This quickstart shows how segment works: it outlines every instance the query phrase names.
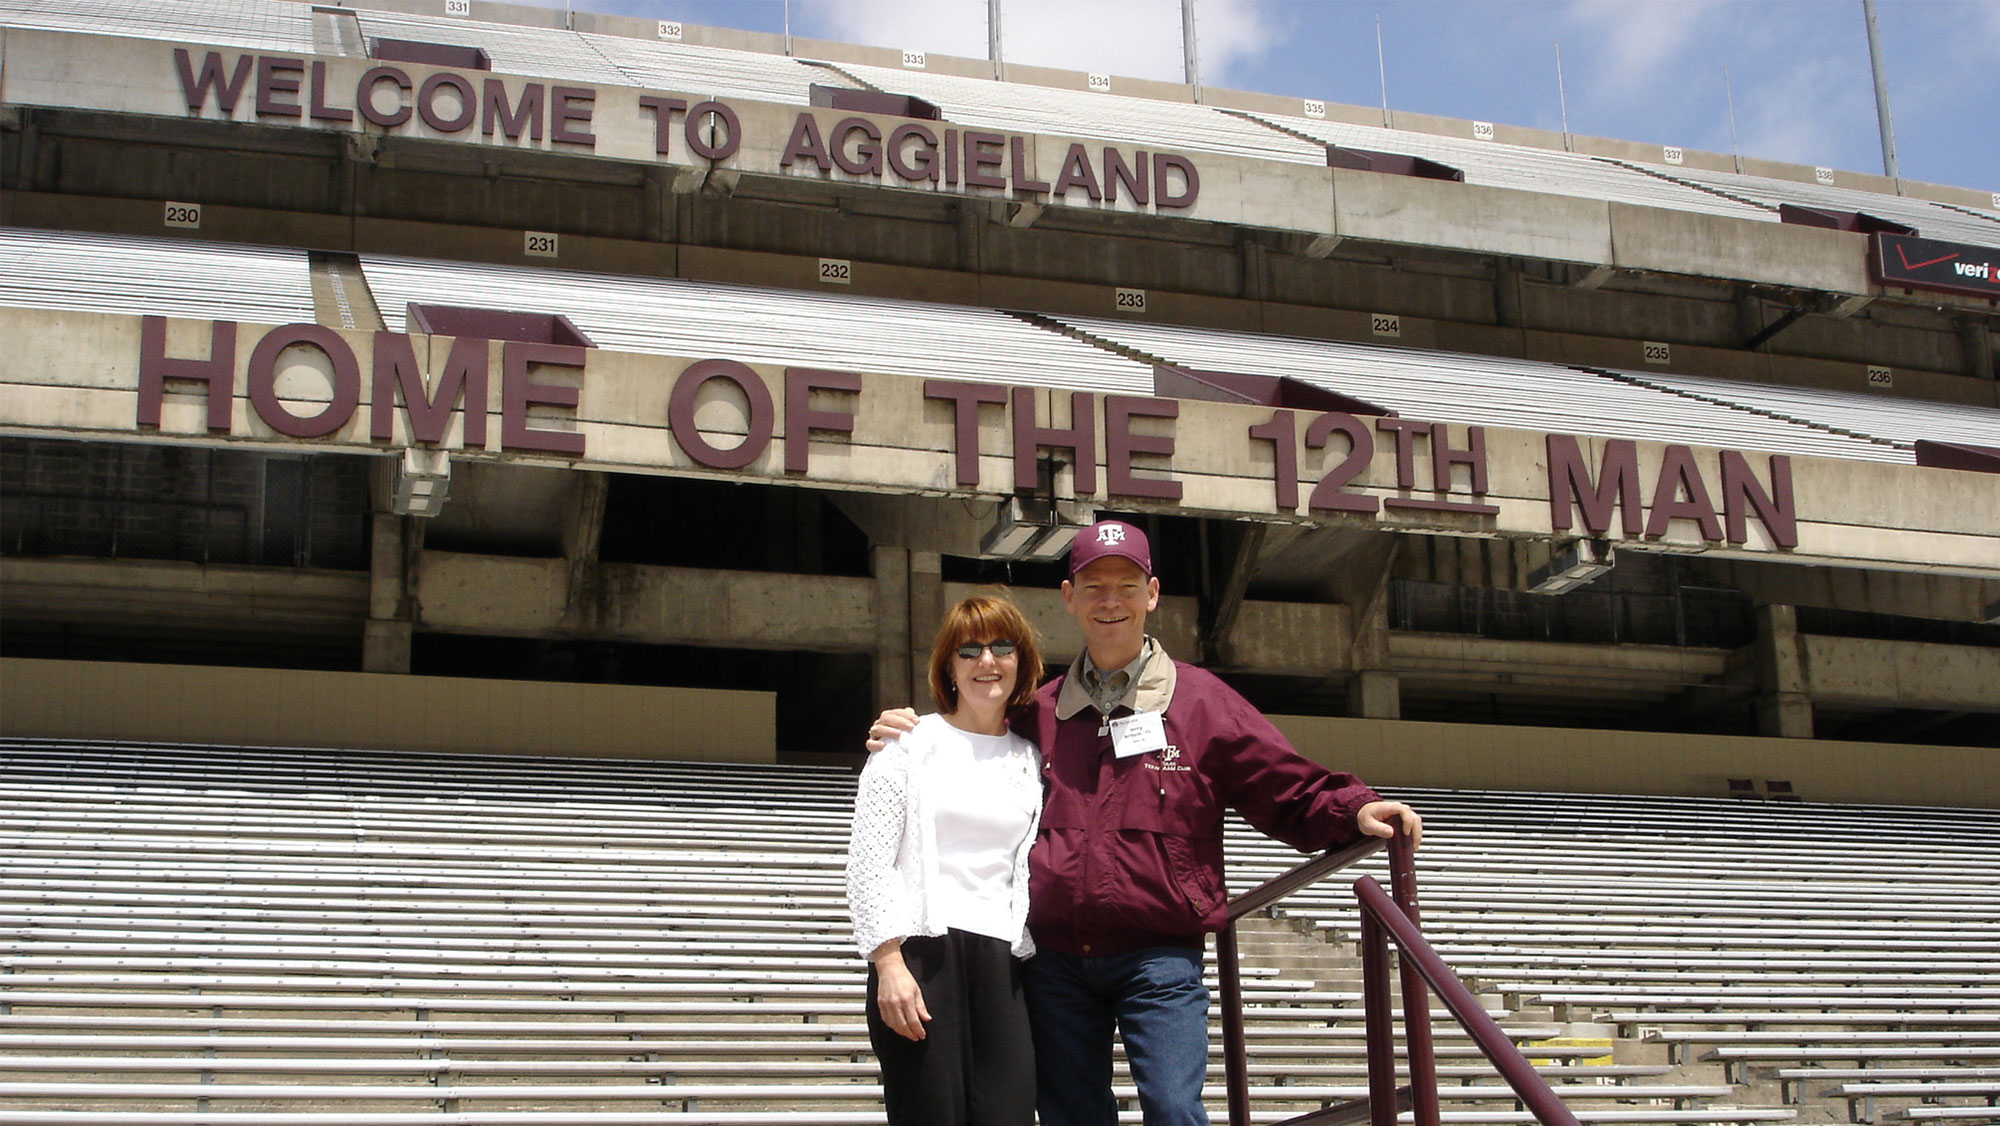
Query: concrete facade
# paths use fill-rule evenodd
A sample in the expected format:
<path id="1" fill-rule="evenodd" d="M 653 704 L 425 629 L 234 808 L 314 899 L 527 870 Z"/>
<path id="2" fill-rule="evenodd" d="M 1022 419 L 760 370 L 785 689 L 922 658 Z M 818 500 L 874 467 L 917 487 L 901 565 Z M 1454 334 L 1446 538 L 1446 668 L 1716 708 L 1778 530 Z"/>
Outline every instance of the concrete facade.
<path id="1" fill-rule="evenodd" d="M 1061 190 L 1066 163 L 1084 155 L 1101 163 L 1115 147 L 1084 137 L 973 131 L 960 147 L 968 167 L 958 184 L 884 172 L 892 162 L 878 155 L 867 172 L 850 173 L 832 159 L 841 127 L 867 131 L 882 148 L 900 127 L 936 132 L 923 122 L 742 100 L 721 103 L 694 93 L 540 81 L 403 64 L 394 83 L 378 77 L 380 126 L 369 123 L 356 89 L 371 72 L 369 59 L 269 56 L 144 40 L 15 29 L 5 42 L 6 102 L 37 113 L 154 117 L 214 132 L 255 127 L 280 147 L 261 162 L 275 175 L 283 161 L 314 153 L 369 169 L 419 168 L 453 150 L 486 167 L 581 181 L 545 224 L 578 232 L 647 226 L 670 242 L 664 210 L 697 196 L 795 196 L 798 189 L 880 191 L 982 208 L 999 224 L 1030 229 L 1045 213 L 1138 215 L 1260 233 L 1318 256 L 1346 241 L 1545 261 L 1637 278 L 1661 275 L 1803 291 L 1850 303 L 1885 296 L 1865 273 L 1862 235 L 1625 204 L 1315 167 L 1311 145 L 1300 142 L 1301 160 L 1256 160 L 1214 153 L 1168 154 L 1198 169 L 1195 186 L 1177 171 L 1148 204 L 1096 196 L 1104 171 L 1091 165 L 1092 190 Z M 726 107 L 735 124 L 724 156 L 709 158 L 689 145 L 719 151 L 657 100 Z M 513 138 L 493 118 L 502 103 L 523 113 L 540 104 L 540 115 Z M 797 157 L 795 139 L 806 120 L 825 141 L 825 161 Z M 474 204 L 488 223 L 511 205 L 496 198 Z M 340 246 L 342 229 L 329 225 L 316 245 Z M 328 197 L 319 206 L 347 210 L 357 201 Z M 479 105 L 461 101 L 477 78 Z M 840 160 L 862 164 L 851 144 Z M 1119 159 L 1145 163 L 1131 147 Z M 1947 307 L 1978 307 L 1944 296 Z M 511 206 L 534 205 L 518 192 Z M 1127 284 L 1160 283 L 1134 275 Z"/>
<path id="2" fill-rule="evenodd" d="M 51 737 L 244 745 L 402 749 L 444 752 L 774 762 L 773 710 L 770 694 L 321 672 L 9 659 L 0 662 L 8 693 L 7 732 Z"/>
<path id="3" fill-rule="evenodd" d="M 1025 432 L 1086 430 L 1092 459 L 1057 474 L 1055 498 L 1147 511 L 1270 521 L 1314 520 L 1364 528 L 1475 537 L 1564 538 L 1622 450 L 1630 453 L 1632 490 L 1591 533 L 1635 548 L 2000 579 L 2000 492 L 1965 489 L 1963 473 L 1827 458 L 1796 458 L 1504 430 L 1440 427 L 1403 454 L 1387 424 L 1344 416 L 1374 447 L 1340 495 L 1375 504 L 1360 512 L 1312 506 L 1326 466 L 1296 424 L 1286 459 L 1302 475 L 1279 481 L 1273 452 L 1249 433 L 1274 417 L 1269 408 L 1036 390 L 976 412 L 973 446 L 957 448 L 958 408 L 915 379 L 859 374 L 851 390 L 816 390 L 794 402 L 787 393 L 811 374 L 717 357 L 683 359 L 583 350 L 561 363 L 519 360 L 523 395 L 561 386 L 569 398 L 512 406 L 505 378 L 489 380 L 487 401 L 460 405 L 438 446 L 455 458 L 579 469 L 811 484 L 826 489 L 1004 499 L 1018 486 Z M 409 410 L 394 403 L 386 432 L 373 409 L 380 348 L 403 341 L 427 372 L 440 372 L 458 341 L 331 331 L 309 340 L 292 327 L 160 320 L 158 343 L 146 343 L 144 318 L 0 310 L 0 331 L 21 342 L 7 367 L 0 425 L 24 432 L 119 440 L 253 443 L 268 447 L 373 452 L 413 443 Z M 1460 476 L 1438 481 L 1431 464 L 1438 448 L 1466 449 L 1475 429 L 1483 436 L 1482 493 L 1465 492 Z M 148 362 L 210 363 L 223 334 L 230 372 L 146 380 Z M 1415 495 L 1487 506 L 1485 513 L 1390 507 Z M 1130 432 L 1172 452 L 1111 457 L 1117 434 Z M 674 431 L 669 398 L 690 384 L 692 433 Z M 977 554 L 978 521 L 963 521 L 949 544 L 957 555 Z M 509 370 L 516 345 L 485 342 L 487 371 Z M 805 410 L 837 419 L 845 438 L 804 428 Z M 467 409 L 485 415 L 483 447 L 464 444 Z M 293 339 L 271 371 L 253 368 L 259 351 Z M 1582 483 L 1550 466 L 1558 450 L 1574 452 Z M 281 432 L 306 421 L 325 433 L 308 439 Z M 254 403 L 253 383 L 270 381 L 274 401 Z M 1169 504 L 1147 496 L 1159 484 L 1177 487 Z M 563 582 L 550 578 L 555 604 L 539 613 L 559 614 Z M 1113 401 L 1150 414 L 1113 417 Z M 759 404 L 743 399 L 749 379 L 761 388 Z M 1754 498 L 1791 510 L 1780 520 Z M 151 402 L 158 425 L 141 420 Z"/>
<path id="4" fill-rule="evenodd" d="M 964 592 L 1008 582 L 1059 663 L 1074 655 L 1052 563 L 982 549 L 1000 506 L 1026 496 L 1076 521 L 1112 511 L 1144 522 L 1156 539 L 1167 597 L 1151 625 L 1171 652 L 1221 670 L 1315 750 L 1391 782 L 1710 793 L 1727 777 L 1789 778 L 1811 798 L 2000 804 L 1989 747 L 2000 745 L 2000 488 L 1968 470 L 1481 426 L 1480 486 L 1437 452 L 1470 449 L 1469 426 L 1341 415 L 1327 444 L 1303 436 L 1322 411 L 1295 411 L 1288 450 L 1257 436 L 1275 408 L 1019 386 L 959 424 L 958 405 L 917 379 L 846 364 L 851 384 L 733 355 L 560 354 L 487 341 L 488 392 L 425 439 L 403 406 L 375 429 L 376 357 L 402 347 L 433 382 L 458 340 L 388 334 L 360 254 L 379 253 L 820 291 L 824 258 L 848 262 L 844 294 L 1368 342 L 1388 316 L 1403 348 L 1863 393 L 1940 408 L 2000 408 L 1993 355 L 2000 314 L 1975 299 L 1886 289 L 1868 278 L 1865 235 L 1770 222 L 1185 149 L 722 98 L 740 136 L 724 156 L 659 98 L 697 105 L 705 94 L 404 64 L 373 88 L 408 119 L 370 124 L 353 96 L 375 60 L 335 53 L 272 58 L 209 44 L 8 29 L 0 37 L 0 226 L 160 235 L 162 199 L 201 202 L 202 228 L 171 237 L 297 247 L 311 252 L 315 325 L 288 326 L 0 306 L 0 451 L 8 468 L 0 604 L 9 639 L 7 731 L 187 739 L 758 757 L 847 753 L 872 708 L 921 700 L 932 624 Z M 451 493 L 438 517 L 397 515 L 395 463 L 411 447 L 443 455 Z M 172 694 L 379 700 L 365 723 L 327 703 L 248 720 L 237 705 L 161 705 Z M 958 163 L 934 182 L 867 161 L 861 141 L 903 133 L 906 172 L 926 146 L 916 124 Z M 1552 558 L 1591 539 L 1615 548 L 1616 566 L 1566 594 L 1544 593 Z M 539 103 L 538 132 L 458 122 L 457 81 L 517 108 Z M 1843 185 L 1979 209 L 1980 194 L 1841 174 Z M 1092 199 L 1112 158 L 1139 165 L 1150 198 Z M 218 82 L 247 67 L 232 110 L 186 89 L 213 52 Z M 895 67 L 891 51 L 794 42 L 816 59 Z M 1203 89 L 1199 101 L 1284 118 L 1288 100 Z M 784 52 L 782 41 L 687 27 L 686 42 Z M 1572 137 L 1576 152 L 1653 163 L 1649 146 Z M 477 2 L 475 17 L 547 26 L 562 13 Z M 577 12 L 577 28 L 648 39 L 651 23 Z M 1008 81 L 1083 90 L 1085 76 L 1009 66 Z M 1192 89 L 1114 79 L 1119 93 L 1194 102 Z M 1397 128 L 1468 137 L 1471 123 L 1396 116 Z M 558 257 L 527 258 L 523 231 L 559 233 Z M 1503 142 L 1561 149 L 1566 139 L 1501 126 Z M 990 78 L 985 61 L 932 58 L 937 72 Z M 1773 181 L 1815 182 L 1813 170 L 1757 165 Z M 581 710 L 600 717 L 561 734 L 546 717 Z M 1329 105 L 1330 118 L 1379 124 L 1379 111 Z M 213 378 L 144 377 L 164 359 Z M 1730 157 L 1686 152 L 1688 166 L 1728 171 Z M 465 440 L 468 407 L 488 422 L 485 441 Z"/>

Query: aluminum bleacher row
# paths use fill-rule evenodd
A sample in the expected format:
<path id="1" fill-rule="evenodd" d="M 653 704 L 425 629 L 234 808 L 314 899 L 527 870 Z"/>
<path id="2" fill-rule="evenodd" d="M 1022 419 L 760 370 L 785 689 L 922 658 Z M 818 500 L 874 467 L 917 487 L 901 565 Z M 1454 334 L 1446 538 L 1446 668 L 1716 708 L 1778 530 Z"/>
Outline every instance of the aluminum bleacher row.
<path id="1" fill-rule="evenodd" d="M 1426 794 L 1426 818 L 1455 828 L 1422 858 L 1425 927 L 1441 954 L 1516 1013 L 1545 1012 L 1556 1020 L 1605 1022 L 1623 1042 L 1665 1045 L 1674 1064 L 1722 1063 L 1728 1080 L 1754 1086 L 1775 1081 L 1787 1103 L 1846 1102 L 1855 1120 L 1942 1117 L 2000 1120 L 2000 1068 L 2000 1029 L 2000 816 L 1987 812 L 1817 806 L 1751 802 L 1552 797 L 1546 810 L 1460 808 L 1492 801 L 1487 795 Z M 1356 929 L 1340 893 L 1324 885 L 1293 896 L 1283 910 L 1346 937 Z"/>
<path id="2" fill-rule="evenodd" d="M 234 1124 L 879 1122 L 879 1093 L 862 1021 L 862 975 L 846 929 L 840 881 L 854 775 L 835 769 L 30 741 L 0 740 L 0 1124 Z M 1742 1122 L 1777 1118 L 1986 1116 L 2000 1057 L 2000 854 L 1994 813 L 1520 794 L 1416 792 L 1431 827 L 1419 864 L 1427 931 L 1585 1122 Z M 1352 954 L 1353 900 L 1342 877 L 1288 899 L 1278 917 L 1245 924 L 1253 1105 L 1260 1122 L 1363 1094 L 1365 1052 Z M 1436 1027 L 1447 1122 L 1508 1123 L 1531 1120 L 1454 1024 Z M 1240 827 L 1232 830 L 1232 884 L 1244 888 L 1298 859 Z"/>

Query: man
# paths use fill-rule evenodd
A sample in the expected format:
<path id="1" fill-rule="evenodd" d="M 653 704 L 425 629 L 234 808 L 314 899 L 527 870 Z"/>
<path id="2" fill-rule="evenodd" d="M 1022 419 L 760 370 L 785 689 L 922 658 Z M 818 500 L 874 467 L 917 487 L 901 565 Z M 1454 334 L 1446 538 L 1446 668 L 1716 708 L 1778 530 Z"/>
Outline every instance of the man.
<path id="1" fill-rule="evenodd" d="M 1029 924 L 1039 952 L 1026 966 L 1026 990 L 1035 1045 L 1038 1113 L 1041 1126 L 1113 1126 L 1117 1110 L 1111 1087 L 1113 1029 L 1125 1043 L 1146 1126 L 1206 1126 L 1201 1094 L 1207 1061 L 1207 990 L 1202 979 L 1203 937 L 1226 923 L 1222 838 L 1223 810 L 1233 807 L 1258 829 L 1303 851 L 1319 851 L 1363 834 L 1391 837 L 1397 817 L 1414 844 L 1420 839 L 1421 821 L 1408 805 L 1382 799 L 1352 775 L 1327 771 L 1297 754 L 1269 721 L 1212 674 L 1172 659 L 1145 631 L 1146 616 L 1159 605 L 1160 588 L 1143 531 L 1109 519 L 1084 530 L 1071 549 L 1062 602 L 1082 634 L 1083 650 L 1066 673 L 1040 688 L 1025 731 L 1043 752 L 1046 795 L 1037 839 L 1031 851 Z M 871 750 L 914 723 L 907 709 L 883 713 L 871 731 Z"/>

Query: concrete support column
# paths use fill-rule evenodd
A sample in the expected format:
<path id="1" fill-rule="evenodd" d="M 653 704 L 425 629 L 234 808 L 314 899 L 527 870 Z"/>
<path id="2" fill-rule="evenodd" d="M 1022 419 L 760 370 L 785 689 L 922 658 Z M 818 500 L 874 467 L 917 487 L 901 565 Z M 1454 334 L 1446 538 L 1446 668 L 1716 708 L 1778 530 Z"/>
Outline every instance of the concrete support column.
<path id="1" fill-rule="evenodd" d="M 928 682 L 931 648 L 945 608 L 940 552 L 911 551 L 909 556 L 908 599 L 909 639 L 912 699 L 910 703 L 921 711 L 928 710 L 929 693 Z"/>
<path id="2" fill-rule="evenodd" d="M 1813 738 L 1813 716 L 1810 698 L 1804 694 L 1784 693 L 1758 699 L 1757 718 L 1759 735 L 1808 739 Z"/>
<path id="3" fill-rule="evenodd" d="M 1267 253 L 1263 245 L 1247 239 L 1241 246 L 1240 257 L 1240 269 L 1242 274 L 1240 288 L 1242 299 L 1260 302 L 1267 297 L 1269 288 L 1268 283 Z"/>
<path id="4" fill-rule="evenodd" d="M 1770 604 L 1757 608 L 1756 664 L 1759 687 L 1757 718 L 1759 733 L 1768 736 L 1809 739 L 1813 737 L 1812 701 L 1808 693 L 1794 606 Z"/>
<path id="5" fill-rule="evenodd" d="M 876 626 L 874 686 L 877 710 L 920 704 L 914 692 L 911 675 L 913 664 L 910 609 L 911 551 L 891 546 L 876 546 L 871 549 L 871 568 L 875 581 L 874 615 Z"/>
<path id="6" fill-rule="evenodd" d="M 1989 381 L 1996 379 L 1995 340 L 1985 324 L 1979 321 L 1967 320 L 1960 324 L 1959 333 L 1968 374 Z"/>
<path id="7" fill-rule="evenodd" d="M 1356 616 L 1354 641 L 1351 651 L 1355 672 L 1348 684 L 1347 713 L 1356 718 L 1400 719 L 1399 677 L 1385 669 L 1389 662 L 1389 633 L 1387 585 L 1389 577 L 1386 568 L 1377 592 Z"/>
<path id="8" fill-rule="evenodd" d="M 565 607 L 565 621 L 574 627 L 585 628 L 593 623 L 599 554 L 608 491 L 609 475 L 600 472 L 578 471 L 569 503 L 563 517 L 562 549 L 569 566 Z"/>
<path id="9" fill-rule="evenodd" d="M 1349 683 L 1347 709 L 1349 715 L 1357 718 L 1400 719 L 1399 678 L 1390 673 L 1376 670 L 1358 672 Z"/>
<path id="10" fill-rule="evenodd" d="M 1267 533 L 1266 525 L 1250 524 L 1237 530 L 1238 540 L 1233 551 L 1229 552 L 1226 568 L 1219 581 L 1204 581 L 1202 644 L 1201 662 L 1211 666 L 1227 664 L 1233 632 L 1247 594 Z"/>
<path id="11" fill-rule="evenodd" d="M 1740 287 L 1735 294 L 1735 333 L 1737 341 L 1748 341 L 1754 339 L 1766 329 L 1767 317 L 1763 300 L 1749 287 Z"/>
<path id="12" fill-rule="evenodd" d="M 369 618 L 364 627 L 362 667 L 365 672 L 404 674 L 411 672 L 412 621 L 408 585 L 410 558 L 407 518 L 382 511 L 372 515 L 371 538 Z"/>
<path id="13" fill-rule="evenodd" d="M 364 625 L 363 654 L 363 671 L 373 673 L 408 674 L 412 666 L 411 654 L 413 630 L 412 623 L 405 621 L 386 621 L 371 619 Z"/>
<path id="14" fill-rule="evenodd" d="M 677 203 L 673 187 L 677 174 L 673 169 L 657 168 L 648 172 L 645 178 L 644 224 L 652 241 L 663 244 L 677 243 L 675 224 Z"/>
<path id="15" fill-rule="evenodd" d="M 1353 609 L 1353 637 L 1349 651 L 1349 667 L 1355 671 L 1348 684 L 1347 714 L 1358 718 L 1400 719 L 1400 689 L 1398 677 L 1390 670 L 1390 591 L 1402 540 L 1396 536 L 1383 536 L 1348 556 L 1348 587 L 1342 597 Z"/>
<path id="16" fill-rule="evenodd" d="M 982 238 L 985 214 L 979 201 L 968 198 L 959 202 L 957 213 L 957 236 L 958 268 L 964 272 L 979 273 L 982 267 Z"/>
<path id="17" fill-rule="evenodd" d="M 1496 269 L 1493 282 L 1494 322 L 1499 327 L 1517 328 L 1522 326 L 1524 314 L 1523 309 L 1523 279 L 1520 270 L 1502 266 Z"/>

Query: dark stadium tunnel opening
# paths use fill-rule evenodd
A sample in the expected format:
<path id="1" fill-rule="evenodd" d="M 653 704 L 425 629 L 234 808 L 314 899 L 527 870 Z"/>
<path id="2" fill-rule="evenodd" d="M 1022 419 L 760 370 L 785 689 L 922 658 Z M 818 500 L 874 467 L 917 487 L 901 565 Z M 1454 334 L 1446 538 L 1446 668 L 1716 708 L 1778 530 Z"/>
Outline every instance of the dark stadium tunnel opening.
<path id="1" fill-rule="evenodd" d="M 614 473 L 609 478 L 599 556 L 604 562 L 861 577 L 871 574 L 869 538 L 822 493 L 811 489 Z"/>
<path id="2" fill-rule="evenodd" d="M 19 556 L 56 556 L 355 571 L 368 569 L 368 475 L 373 459 L 347 452 L 295 453 L 247 449 L 190 448 L 135 442 L 87 441 L 0 436 L 0 551 Z"/>

